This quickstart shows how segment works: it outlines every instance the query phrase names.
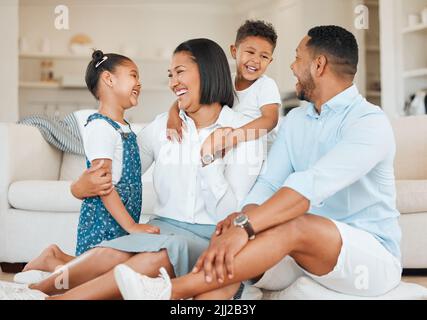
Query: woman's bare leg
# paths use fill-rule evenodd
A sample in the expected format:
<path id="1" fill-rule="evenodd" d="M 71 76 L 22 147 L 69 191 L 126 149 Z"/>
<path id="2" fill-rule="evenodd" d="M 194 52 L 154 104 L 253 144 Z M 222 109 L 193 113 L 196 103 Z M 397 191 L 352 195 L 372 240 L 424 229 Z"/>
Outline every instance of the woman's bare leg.
<path id="1" fill-rule="evenodd" d="M 31 289 L 39 290 L 49 295 L 58 294 L 80 285 L 99 276 L 112 269 L 117 265 L 129 259 L 133 254 L 128 253 L 109 248 L 96 248 L 89 251 L 69 262 L 57 270 L 48 278 L 36 284 L 30 285 Z"/>
<path id="2" fill-rule="evenodd" d="M 51 245 L 44 250 L 39 256 L 32 260 L 24 267 L 23 272 L 33 270 L 39 270 L 49 272 L 54 272 L 57 266 L 63 265 L 69 262 L 75 258 L 74 256 L 70 256 L 65 253 L 56 245 Z"/>
<path id="3" fill-rule="evenodd" d="M 121 299 L 122 297 L 115 281 L 113 269 L 110 271 L 67 292 L 62 295 L 54 296 L 47 299 L 51 300 L 106 300 Z M 152 277 L 157 277 L 159 272 L 160 267 L 164 267 L 173 278 L 174 274 L 173 268 L 165 249 L 161 251 L 152 253 L 141 253 L 135 255 L 124 263 L 139 273 Z"/>

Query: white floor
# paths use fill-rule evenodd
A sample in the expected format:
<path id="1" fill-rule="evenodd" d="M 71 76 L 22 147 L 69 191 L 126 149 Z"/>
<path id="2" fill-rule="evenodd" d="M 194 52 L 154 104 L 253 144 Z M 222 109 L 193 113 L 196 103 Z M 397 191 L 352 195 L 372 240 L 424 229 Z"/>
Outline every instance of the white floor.
<path id="1" fill-rule="evenodd" d="M 402 278 L 403 281 L 411 283 L 415 283 L 423 286 L 427 288 L 427 276 L 406 276 Z M 0 271 L 0 281 L 13 281 L 13 274 L 4 273 Z"/>

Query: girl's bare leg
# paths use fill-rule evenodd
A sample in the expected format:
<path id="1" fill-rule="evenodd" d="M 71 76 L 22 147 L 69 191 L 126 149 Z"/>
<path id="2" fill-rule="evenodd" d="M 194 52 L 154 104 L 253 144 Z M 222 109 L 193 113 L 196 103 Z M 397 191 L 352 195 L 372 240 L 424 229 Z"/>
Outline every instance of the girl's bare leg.
<path id="1" fill-rule="evenodd" d="M 115 266 L 128 260 L 133 254 L 128 253 L 109 248 L 95 248 L 67 263 L 56 271 L 48 278 L 36 284 L 30 285 L 31 289 L 39 290 L 49 295 L 58 294 L 80 285 L 101 275 L 115 267 Z"/>
<path id="2" fill-rule="evenodd" d="M 55 271 L 56 267 L 68 263 L 76 257 L 65 254 L 57 245 L 51 245 L 44 250 L 39 256 L 32 260 L 24 267 L 23 272 L 33 270 L 39 270 L 49 272 Z"/>
<path id="3" fill-rule="evenodd" d="M 62 295 L 54 296 L 47 299 L 51 300 L 104 300 L 123 299 L 116 284 L 113 270 L 111 270 L 106 273 L 73 289 L 68 291 Z M 139 273 L 152 277 L 157 277 L 159 272 L 160 267 L 164 267 L 173 278 L 174 272 L 168 256 L 166 250 L 152 253 L 141 253 L 135 255 L 124 263 Z"/>

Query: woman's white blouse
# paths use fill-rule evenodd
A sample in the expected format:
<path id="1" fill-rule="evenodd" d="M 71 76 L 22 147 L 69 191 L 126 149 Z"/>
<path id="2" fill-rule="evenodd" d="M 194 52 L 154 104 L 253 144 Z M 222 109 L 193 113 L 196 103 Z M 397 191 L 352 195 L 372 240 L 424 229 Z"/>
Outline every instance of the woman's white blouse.
<path id="1" fill-rule="evenodd" d="M 253 120 L 233 110 L 228 107 L 224 106 L 216 122 L 211 126 L 198 130 L 191 118 L 181 111 L 180 116 L 186 125 L 187 129 L 183 134 L 183 139 L 182 143 L 168 141 L 166 137 L 166 130 L 168 117 L 167 113 L 161 114 L 138 134 L 138 143 L 140 147 L 141 159 L 144 173 L 154 162 L 153 183 L 157 198 L 154 211 L 155 215 L 189 223 L 204 224 L 215 224 L 240 208 L 241 203 L 249 192 L 261 170 L 262 164 L 265 157 L 266 139 L 262 139 L 241 143 L 235 148 L 227 153 L 223 159 L 218 159 L 209 165 L 202 167 L 200 156 L 200 148 L 206 138 L 216 129 L 222 127 L 238 128 Z"/>

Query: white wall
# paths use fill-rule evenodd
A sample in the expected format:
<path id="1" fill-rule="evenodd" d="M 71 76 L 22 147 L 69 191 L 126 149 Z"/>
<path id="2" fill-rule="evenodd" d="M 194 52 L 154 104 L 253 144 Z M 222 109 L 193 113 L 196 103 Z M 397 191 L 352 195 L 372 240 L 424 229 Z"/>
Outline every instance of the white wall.
<path id="1" fill-rule="evenodd" d="M 0 122 L 13 122 L 18 120 L 18 41 L 18 0 L 4 0 L 0 2 L 0 38 L 2 42 L 0 61 L 0 98 Z"/>

